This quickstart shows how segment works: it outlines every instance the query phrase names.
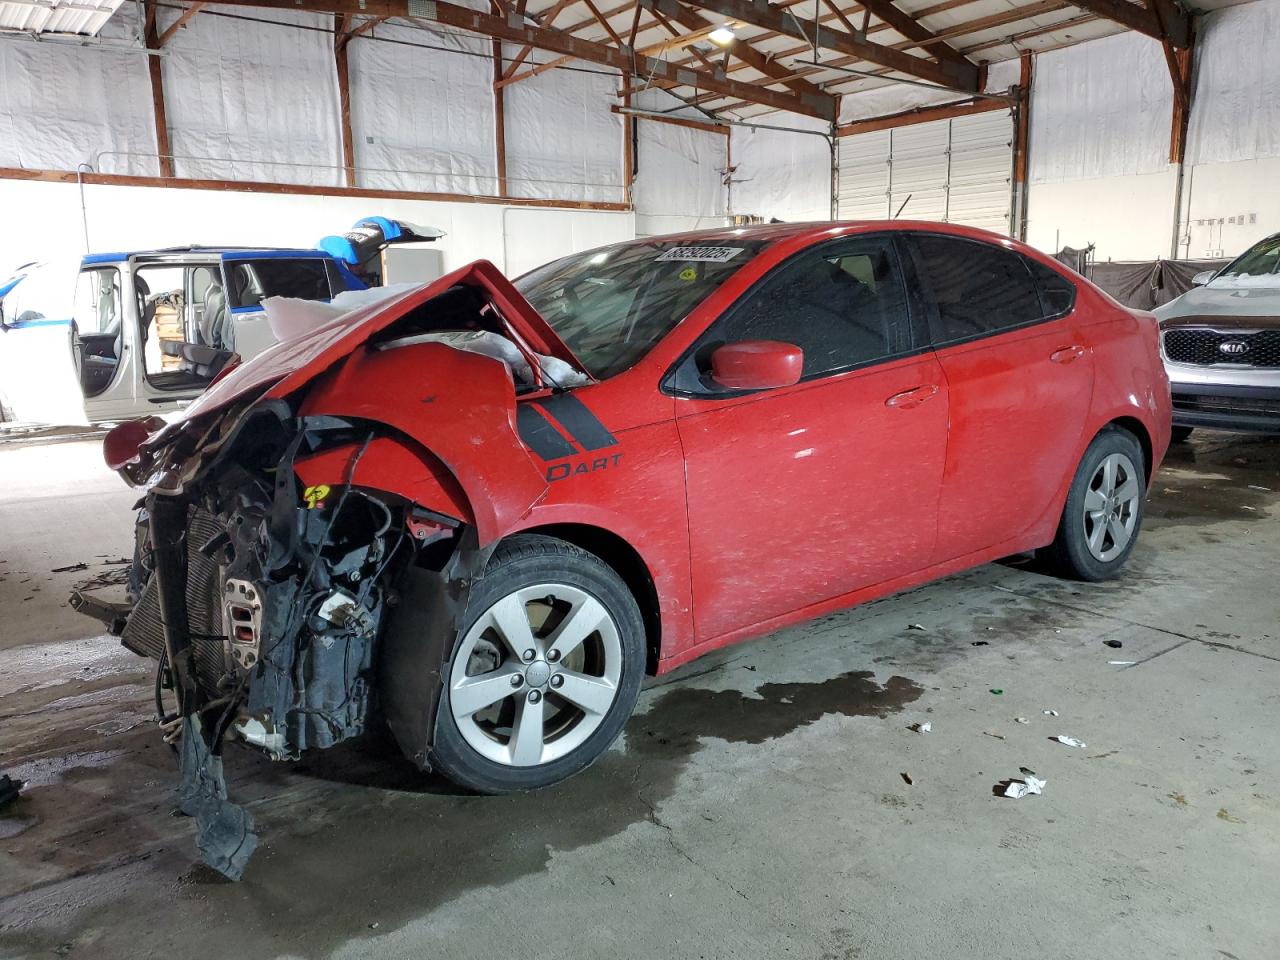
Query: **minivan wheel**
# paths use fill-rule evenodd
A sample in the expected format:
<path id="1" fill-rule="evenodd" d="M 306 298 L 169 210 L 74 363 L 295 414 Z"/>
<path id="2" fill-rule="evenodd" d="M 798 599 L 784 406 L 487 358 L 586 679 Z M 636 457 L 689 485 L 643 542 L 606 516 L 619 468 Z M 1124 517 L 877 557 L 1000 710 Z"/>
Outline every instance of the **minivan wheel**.
<path id="1" fill-rule="evenodd" d="M 1043 553 L 1049 565 L 1061 575 L 1088 581 L 1107 580 L 1117 575 L 1134 547 L 1141 526 L 1145 500 L 1144 458 L 1141 446 L 1132 434 L 1120 428 L 1108 427 L 1095 437 L 1082 458 L 1072 482 L 1055 539 Z"/>
<path id="2" fill-rule="evenodd" d="M 587 767 L 614 741 L 634 708 L 645 664 L 644 626 L 636 601 L 619 576 L 598 557 L 571 544 L 541 535 L 519 535 L 499 546 L 472 591 L 454 655 L 445 667 L 431 755 L 432 764 L 460 785 L 482 793 L 497 794 L 536 789 L 562 780 Z"/>

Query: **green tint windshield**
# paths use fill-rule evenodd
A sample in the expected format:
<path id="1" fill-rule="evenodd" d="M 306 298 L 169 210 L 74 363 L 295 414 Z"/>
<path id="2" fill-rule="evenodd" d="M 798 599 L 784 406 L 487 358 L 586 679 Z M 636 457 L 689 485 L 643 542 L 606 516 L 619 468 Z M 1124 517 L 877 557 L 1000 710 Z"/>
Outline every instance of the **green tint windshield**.
<path id="1" fill-rule="evenodd" d="M 694 309 L 766 245 L 765 239 L 734 239 L 719 243 L 663 240 L 614 246 L 564 258 L 532 271 L 514 284 L 577 356 L 592 376 L 603 380 L 632 366 Z"/>

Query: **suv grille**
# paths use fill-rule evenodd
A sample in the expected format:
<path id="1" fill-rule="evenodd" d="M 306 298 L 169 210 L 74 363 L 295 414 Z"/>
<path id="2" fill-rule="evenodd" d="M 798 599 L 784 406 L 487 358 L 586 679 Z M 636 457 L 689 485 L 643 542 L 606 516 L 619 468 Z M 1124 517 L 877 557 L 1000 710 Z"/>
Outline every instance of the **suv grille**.
<path id="1" fill-rule="evenodd" d="M 1280 330 L 1266 330 L 1249 334 L 1227 333 L 1201 329 L 1171 329 L 1164 333 L 1165 354 L 1171 362 L 1200 365 L 1207 365 L 1227 363 L 1267 368 L 1280 368 Z M 1233 351 L 1230 345 L 1224 352 L 1222 344 L 1236 345 L 1243 344 L 1247 349 Z"/>

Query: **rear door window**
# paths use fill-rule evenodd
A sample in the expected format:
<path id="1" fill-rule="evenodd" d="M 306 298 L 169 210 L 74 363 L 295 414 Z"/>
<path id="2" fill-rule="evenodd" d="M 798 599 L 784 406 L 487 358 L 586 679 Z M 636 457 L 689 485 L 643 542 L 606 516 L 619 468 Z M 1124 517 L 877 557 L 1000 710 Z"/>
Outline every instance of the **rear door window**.
<path id="1" fill-rule="evenodd" d="M 225 262 L 228 285 L 228 303 L 232 309 L 259 307 L 264 298 L 275 296 L 313 300 L 330 300 L 332 292 L 327 261 L 324 257 L 302 258 L 280 257 Z"/>
<path id="2" fill-rule="evenodd" d="M 1036 282 L 1025 259 L 1020 255 L 986 243 L 956 237 L 927 235 L 911 235 L 908 240 L 916 270 L 933 309 L 928 312 L 932 343 L 940 346 L 991 335 L 1046 319 Z"/>

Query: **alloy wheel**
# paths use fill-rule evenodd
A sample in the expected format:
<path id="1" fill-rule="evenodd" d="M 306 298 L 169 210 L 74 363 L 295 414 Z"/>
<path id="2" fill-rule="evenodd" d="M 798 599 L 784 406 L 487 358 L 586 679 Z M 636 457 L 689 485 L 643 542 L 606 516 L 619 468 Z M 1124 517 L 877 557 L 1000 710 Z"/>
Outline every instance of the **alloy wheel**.
<path id="1" fill-rule="evenodd" d="M 450 673 L 450 710 L 464 741 L 487 759 L 506 766 L 528 767 L 555 761 L 583 744 L 602 724 L 616 698 L 622 667 L 622 646 L 617 623 L 602 603 L 583 589 L 559 583 L 541 583 L 516 590 L 491 605 L 472 625 L 460 642 Z"/>
<path id="2" fill-rule="evenodd" d="M 1109 562 L 1123 553 L 1133 537 L 1138 517 L 1139 499 L 1143 492 L 1135 465 L 1124 453 L 1110 453 L 1100 462 L 1091 479 L 1084 495 L 1082 519 L 1087 546 L 1093 557 L 1102 562 Z"/>

